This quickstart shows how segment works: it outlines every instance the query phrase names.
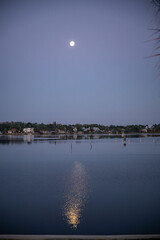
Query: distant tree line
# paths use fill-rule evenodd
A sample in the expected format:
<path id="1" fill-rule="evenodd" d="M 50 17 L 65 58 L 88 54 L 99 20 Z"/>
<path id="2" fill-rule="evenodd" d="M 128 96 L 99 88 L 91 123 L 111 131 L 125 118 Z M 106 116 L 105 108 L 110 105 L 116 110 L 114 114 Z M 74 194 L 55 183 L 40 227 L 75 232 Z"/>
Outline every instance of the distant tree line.
<path id="1" fill-rule="evenodd" d="M 77 132 L 82 132 L 89 128 L 89 133 L 95 132 L 95 129 L 97 129 L 101 132 L 108 133 L 110 132 L 115 133 L 123 133 L 121 132 L 130 133 L 139 133 L 146 128 L 147 132 L 155 133 L 160 133 L 160 124 L 155 124 L 149 128 L 148 125 L 129 125 L 125 126 L 117 125 L 112 125 L 108 126 L 97 124 L 81 124 L 79 123 L 71 125 L 61 124 L 54 122 L 50 124 L 39 123 L 35 123 L 27 122 L 29 123 L 19 122 L 0 122 L 0 129 L 1 133 L 8 133 L 8 131 L 12 129 L 16 129 L 18 133 L 19 132 L 23 132 L 24 127 L 25 128 L 34 128 L 34 132 L 40 133 L 46 131 L 51 132 L 55 132 L 58 130 L 64 131 L 66 132 L 73 133 L 75 128 L 76 128 Z"/>

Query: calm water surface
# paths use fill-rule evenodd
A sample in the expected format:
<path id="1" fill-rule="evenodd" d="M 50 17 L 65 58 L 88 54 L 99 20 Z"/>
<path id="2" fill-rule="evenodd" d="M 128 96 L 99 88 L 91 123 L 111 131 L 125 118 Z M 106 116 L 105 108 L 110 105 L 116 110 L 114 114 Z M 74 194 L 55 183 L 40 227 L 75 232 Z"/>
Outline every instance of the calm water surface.
<path id="1" fill-rule="evenodd" d="M 92 234 L 145 234 L 160 233 L 160 137 L 140 137 L 138 138 L 128 137 L 125 144 L 121 138 L 83 139 L 78 140 L 71 139 L 65 140 L 50 138 L 42 138 L 30 136 L 13 137 L 9 137 L 0 136 L 0 234 Z"/>

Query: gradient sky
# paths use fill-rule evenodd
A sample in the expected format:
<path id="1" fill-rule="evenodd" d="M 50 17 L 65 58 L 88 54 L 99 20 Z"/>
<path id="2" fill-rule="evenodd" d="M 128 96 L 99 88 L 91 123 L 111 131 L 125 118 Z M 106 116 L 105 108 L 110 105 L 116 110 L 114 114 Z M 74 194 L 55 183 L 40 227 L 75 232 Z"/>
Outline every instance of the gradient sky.
<path id="1" fill-rule="evenodd" d="M 119 125 L 136 124 L 151 124 L 160 122 L 160 79 L 156 77 L 157 73 L 155 66 L 157 62 L 156 58 L 145 59 L 151 55 L 155 46 L 155 42 L 145 42 L 153 38 L 151 28 L 157 27 L 157 20 L 155 16 L 155 10 L 149 0 L 24 0 L 0 0 L 0 121 L 15 121 L 51 123 L 55 120 L 59 123 L 96 123 L 108 125 L 113 124 Z M 74 40 L 76 44 L 72 49 L 69 45 L 69 40 Z"/>

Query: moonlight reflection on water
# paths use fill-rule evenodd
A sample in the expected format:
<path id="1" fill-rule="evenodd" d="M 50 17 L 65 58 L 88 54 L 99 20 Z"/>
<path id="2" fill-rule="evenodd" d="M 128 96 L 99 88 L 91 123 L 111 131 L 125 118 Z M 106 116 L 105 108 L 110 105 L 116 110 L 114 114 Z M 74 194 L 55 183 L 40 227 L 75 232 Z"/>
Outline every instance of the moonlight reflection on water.
<path id="1" fill-rule="evenodd" d="M 66 139 L 66 136 L 8 136 L 0 136 L 0 197 L 0 234 L 9 234 L 66 235 L 119 235 L 142 234 L 160 234 L 160 193 L 159 189 L 160 183 L 160 137 L 155 135 L 149 136 L 126 135 L 126 140 L 116 136 L 81 136 L 80 138 Z"/>
<path id="2" fill-rule="evenodd" d="M 81 163 L 76 161 L 74 164 L 69 181 L 70 182 L 66 184 L 69 186 L 68 191 L 68 193 L 66 194 L 64 207 L 63 212 L 64 217 L 66 222 L 68 223 L 71 228 L 76 230 L 80 222 L 82 216 L 82 212 L 85 205 L 86 200 L 87 186 L 87 176 L 86 171 L 84 167 Z"/>

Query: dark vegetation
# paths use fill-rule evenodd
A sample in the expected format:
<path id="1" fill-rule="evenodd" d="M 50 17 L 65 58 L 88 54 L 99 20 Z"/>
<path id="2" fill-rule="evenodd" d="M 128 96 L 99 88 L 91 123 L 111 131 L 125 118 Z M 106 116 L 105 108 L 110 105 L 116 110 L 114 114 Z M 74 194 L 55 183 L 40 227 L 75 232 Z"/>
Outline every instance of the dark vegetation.
<path id="1" fill-rule="evenodd" d="M 50 132 L 54 133 L 58 133 L 59 131 L 63 131 L 67 133 L 72 133 L 76 132 L 87 133 L 99 132 L 100 133 L 124 133 L 122 132 L 129 133 L 138 133 L 142 132 L 155 133 L 160 133 L 160 124 L 153 124 L 155 125 L 149 127 L 148 125 L 131 125 L 123 126 L 117 125 L 119 126 L 114 125 L 106 126 L 107 125 L 93 124 L 79 124 L 79 123 L 72 125 L 61 124 L 54 122 L 51 124 L 38 123 L 34 123 L 28 122 L 29 123 L 19 122 L 1 122 L 0 125 L 0 131 L 5 134 L 9 132 L 8 131 L 12 129 L 16 129 L 18 133 L 22 133 L 24 128 L 34 128 L 34 132 L 39 133 Z"/>
<path id="2" fill-rule="evenodd" d="M 153 30 L 152 28 L 153 33 L 153 37 L 152 39 L 155 43 L 155 48 L 153 50 L 153 54 L 149 57 L 157 57 L 157 63 L 156 67 L 158 68 L 158 74 L 160 74 L 160 0 L 152 0 L 151 2 L 155 9 L 155 13 L 157 14 L 155 14 L 157 21 L 157 28 L 156 26 Z"/>

